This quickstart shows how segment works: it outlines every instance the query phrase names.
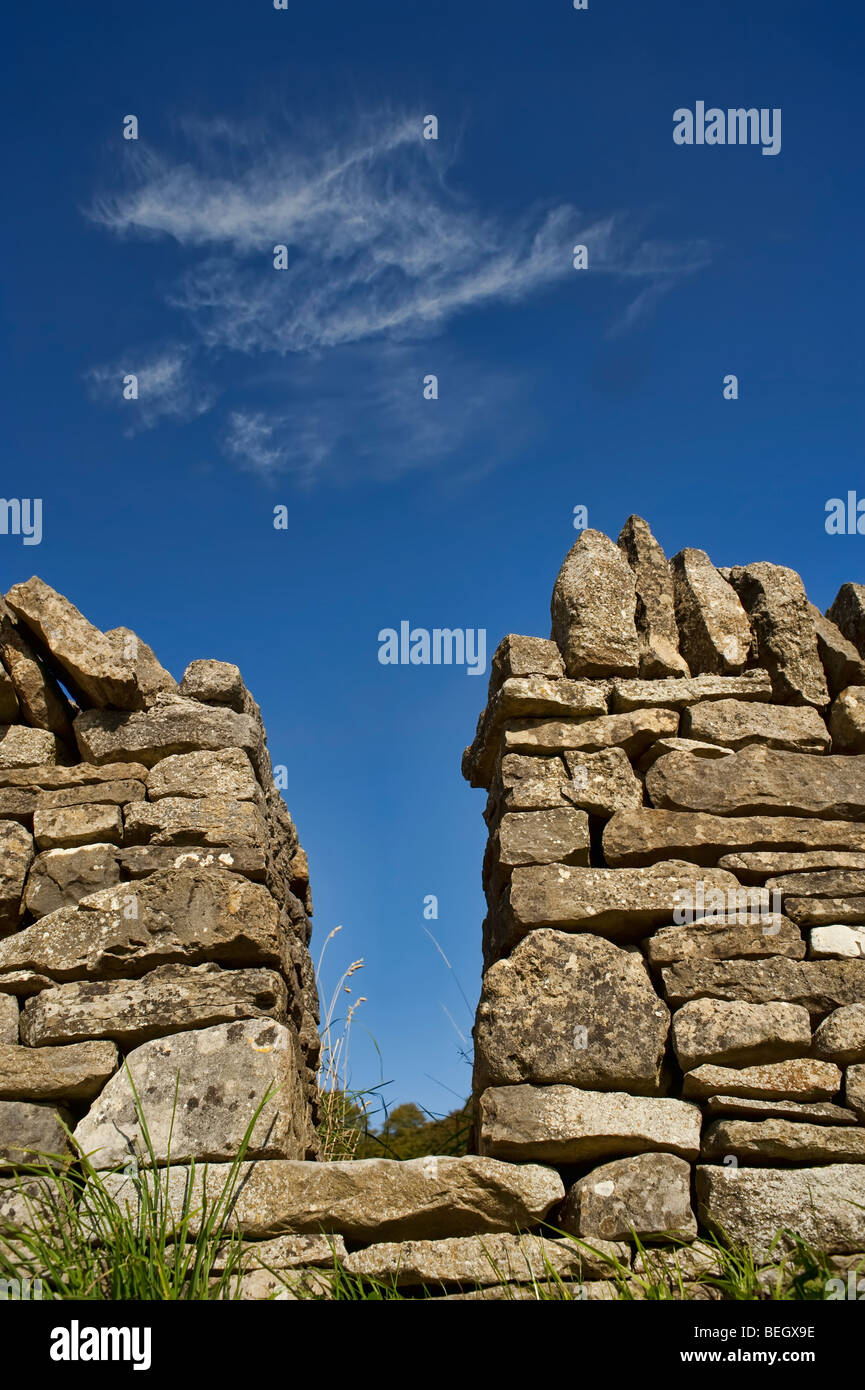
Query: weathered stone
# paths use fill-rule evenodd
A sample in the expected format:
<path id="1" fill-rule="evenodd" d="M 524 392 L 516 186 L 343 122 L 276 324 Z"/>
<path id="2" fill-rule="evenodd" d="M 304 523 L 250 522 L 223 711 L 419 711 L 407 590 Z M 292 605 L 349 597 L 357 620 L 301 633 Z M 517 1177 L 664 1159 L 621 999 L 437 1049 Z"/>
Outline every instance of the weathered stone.
<path id="1" fill-rule="evenodd" d="M 178 688 L 175 678 L 161 665 L 152 648 L 127 627 L 119 627 L 105 632 L 105 636 L 114 649 L 118 659 L 123 663 L 130 663 L 133 667 L 140 697 L 139 704 L 145 707 L 149 706 L 161 692 L 176 693 Z"/>
<path id="2" fill-rule="evenodd" d="M 0 788 L 0 819 L 16 821 L 27 829 L 32 831 L 32 819 L 36 804 L 38 792 L 21 788 Z"/>
<path id="3" fill-rule="evenodd" d="M 502 639 L 492 656 L 488 704 L 506 680 L 516 677 L 537 676 L 553 679 L 564 678 L 564 666 L 560 652 L 553 641 L 537 637 L 508 634 Z"/>
<path id="4" fill-rule="evenodd" d="M 858 961 L 811 961 L 774 957 L 765 960 L 697 961 L 680 963 L 664 969 L 662 975 L 668 1003 L 675 1008 L 692 998 L 704 997 L 758 1003 L 780 1001 L 801 1004 L 814 1017 L 821 1018 L 841 1006 L 865 1001 L 865 963 Z"/>
<path id="5" fill-rule="evenodd" d="M 184 696 L 203 702 L 226 705 L 240 713 L 244 712 L 246 692 L 240 670 L 235 664 L 210 659 L 192 661 L 185 670 L 179 692 Z"/>
<path id="6" fill-rule="evenodd" d="M 76 908 L 63 907 L 0 944 L 0 975 L 23 970 L 42 972 L 60 981 L 138 975 L 158 965 L 174 963 L 196 964 L 209 960 L 248 965 L 279 965 L 280 951 L 277 904 L 264 887 L 222 869 L 159 870 L 145 880 L 106 889 L 81 900 Z"/>
<path id="7" fill-rule="evenodd" d="M 83 1042 L 70 1046 L 33 1048 L 15 1045 L 0 1046 L 0 1100 L 89 1100 L 98 1093 L 117 1068 L 119 1059 L 116 1047 L 111 1042 Z"/>
<path id="8" fill-rule="evenodd" d="M 723 760 L 712 761 L 683 754 L 670 754 L 656 762 L 646 776 L 646 791 L 654 807 L 661 809 L 699 811 L 729 816 L 787 814 L 853 821 L 865 819 L 865 757 L 809 754 L 777 751 L 753 744 Z"/>
<path id="9" fill-rule="evenodd" d="M 224 970 L 214 963 L 193 967 L 174 965 L 162 966 L 135 980 L 74 982 L 44 990 L 25 1004 L 20 1025 L 22 1042 L 32 1047 L 75 1042 L 87 1038 L 107 1038 L 128 1047 L 168 1034 L 268 1016 L 284 1020 L 287 988 L 279 973 L 271 970 Z"/>
<path id="10" fill-rule="evenodd" d="M 859 1063 L 847 1067 L 845 1075 L 845 1102 L 857 1115 L 862 1123 L 865 1123 L 865 1065 Z"/>
<path id="11" fill-rule="evenodd" d="M 285 1233 L 337 1233 L 356 1242 L 426 1239 L 522 1231 L 537 1225 L 564 1196 L 562 1180 L 553 1169 L 535 1165 L 513 1165 L 474 1155 L 460 1158 L 433 1156 L 403 1161 L 376 1158 L 341 1162 L 243 1162 L 239 1167 L 230 1224 L 249 1238 L 264 1238 Z M 221 1192 L 230 1173 L 227 1166 L 215 1165 L 204 1176 L 199 1168 L 191 1185 L 187 1168 L 173 1166 L 166 1180 L 166 1209 L 178 1217 L 184 1208 L 185 1192 L 191 1192 L 191 1235 L 199 1229 L 201 1198 L 206 1193 L 213 1202 Z M 119 1174 L 105 1177 L 105 1184 L 122 1206 L 137 1209 L 136 1188 L 130 1179 Z"/>
<path id="12" fill-rule="evenodd" d="M 79 715 L 73 724 L 81 756 L 96 765 L 117 761 L 143 763 L 149 768 L 167 755 L 239 747 L 254 757 L 261 740 L 260 728 L 253 717 L 223 707 L 202 705 L 198 701 L 163 693 L 149 710 L 138 712 L 92 709 Z"/>
<path id="13" fill-rule="evenodd" d="M 75 789 L 105 785 L 116 781 L 143 780 L 147 774 L 147 770 L 142 764 L 128 763 L 116 763 L 98 767 L 84 762 L 70 766 L 40 765 L 25 769 L 0 769 L 0 788 L 21 788 L 43 792 L 62 789 Z M 105 800 L 112 800 L 107 794 Z"/>
<path id="14" fill-rule="evenodd" d="M 798 1123 L 834 1125 L 857 1125 L 857 1117 L 854 1112 L 834 1103 L 817 1101 L 805 1102 L 777 1099 L 739 1097 L 724 1095 L 712 1095 L 705 1102 L 706 1113 L 713 1117 L 730 1115 L 744 1118 L 775 1119 L 789 1120 Z"/>
<path id="15" fill-rule="evenodd" d="M 269 1018 L 237 1021 L 153 1039 L 138 1046 L 126 1056 L 124 1068 L 111 1079 L 75 1131 L 75 1141 L 96 1167 L 109 1168 L 121 1164 L 134 1154 L 145 1159 L 148 1152 L 137 1107 L 135 1088 L 157 1162 L 166 1162 L 169 1155 L 177 1162 L 231 1160 L 238 1151 L 259 1105 L 273 1088 L 279 1087 L 279 1099 L 268 1099 L 257 1118 L 246 1150 L 250 1158 L 301 1158 L 308 1146 L 304 1098 L 299 1077 L 300 1056 L 296 1034 Z"/>
<path id="16" fill-rule="evenodd" d="M 759 1005 L 710 999 L 694 999 L 685 1004 L 674 1015 L 672 1025 L 672 1041 L 679 1065 L 685 1073 L 706 1063 L 728 1067 L 745 1067 L 799 1057 L 811 1047 L 810 1016 L 802 1006 L 781 1003 Z"/>
<path id="17" fill-rule="evenodd" d="M 841 1084 L 841 1073 L 838 1067 L 828 1062 L 806 1058 L 801 1058 L 741 1068 L 732 1068 L 705 1064 L 687 1073 L 684 1078 L 683 1096 L 699 1099 L 717 1094 L 764 1100 L 789 1099 L 800 1101 L 833 1101 L 838 1095 Z"/>
<path id="18" fill-rule="evenodd" d="M 147 842 L 158 845 L 197 844 L 207 846 L 233 845 L 255 847 L 263 846 L 267 838 L 267 828 L 261 813 L 253 803 L 220 796 L 201 798 L 165 797 L 155 802 L 137 802 L 130 804 L 125 813 L 125 832 L 127 843 Z"/>
<path id="19" fill-rule="evenodd" d="M 0 1104 L 0 1167 L 46 1164 L 57 1166 L 70 1151 L 67 1134 L 61 1121 L 70 1126 L 69 1113 L 59 1111 L 52 1107 L 28 1102 L 3 1100 Z"/>
<path id="20" fill-rule="evenodd" d="M 21 910 L 21 900 L 27 875 L 34 854 L 32 837 L 26 829 L 15 821 L 0 821 L 0 937 L 18 927 Z"/>
<path id="21" fill-rule="evenodd" d="M 546 1239 L 530 1235 L 492 1234 L 432 1241 L 412 1241 L 373 1245 L 348 1256 L 344 1267 L 349 1274 L 383 1282 L 389 1286 L 406 1287 L 461 1285 L 487 1286 L 509 1281 L 518 1284 L 549 1278 L 551 1270 L 560 1278 L 591 1278 L 609 1272 L 612 1260 L 627 1263 L 630 1250 L 624 1245 L 600 1240 L 595 1250 L 589 1250 L 565 1239 Z"/>
<path id="22" fill-rule="evenodd" d="M 138 879 L 164 869 L 222 868 L 249 878 L 256 882 L 265 882 L 268 864 L 263 849 L 233 846 L 210 849 L 191 847 L 142 845 L 124 848 L 118 852 L 119 861 L 129 878 Z"/>
<path id="23" fill-rule="evenodd" d="M 823 1252 L 861 1251 L 865 1245 L 865 1168 L 859 1165 L 834 1164 L 810 1169 L 774 1169 L 701 1165 L 696 1170 L 699 1221 L 715 1231 L 726 1242 L 749 1245 L 758 1259 L 778 1259 L 778 1251 L 791 1248 L 794 1233 Z"/>
<path id="24" fill-rule="evenodd" d="M 498 892 L 514 867 L 520 865 L 559 863 L 587 865 L 589 861 L 589 834 L 588 817 L 584 812 L 569 808 L 507 813 L 503 816 L 489 844 L 488 882 L 494 892 Z"/>
<path id="25" fill-rule="evenodd" d="M 614 679 L 611 683 L 611 708 L 613 712 L 624 712 L 655 707 L 672 708 L 682 710 L 692 705 L 722 699 L 734 699 L 740 702 L 765 702 L 772 699 L 772 686 L 767 672 L 760 669 L 750 669 L 737 676 L 726 676 L 706 674 L 683 679 L 650 680 Z"/>
<path id="26" fill-rule="evenodd" d="M 6 595 L 7 604 L 36 641 L 38 650 L 50 652 L 50 658 L 62 669 L 64 682 L 76 697 L 89 706 L 113 706 L 118 709 L 134 709 L 141 703 L 134 668 L 130 662 L 119 658 L 112 642 L 88 621 L 68 600 L 35 576 L 25 583 L 16 585 Z"/>
<path id="27" fill-rule="evenodd" d="M 635 622 L 636 598 L 634 575 L 622 551 L 605 535 L 597 530 L 584 529 L 566 556 L 554 586 L 551 604 L 552 636 L 563 656 L 567 673 L 571 677 L 637 676 L 639 671 L 639 647 Z"/>
<path id="28" fill-rule="evenodd" d="M 474 786 L 488 786 L 493 775 L 502 740 L 502 731 L 510 721 L 535 721 L 545 716 L 561 715 L 567 720 L 584 722 L 607 712 L 605 684 L 532 676 L 509 679 L 505 681 L 480 716 L 474 741 L 464 752 L 462 763 L 463 776 Z"/>
<path id="29" fill-rule="evenodd" d="M 22 769 L 45 763 L 57 762 L 60 750 L 56 736 L 50 731 L 18 725 L 0 725 L 0 767 L 8 769 Z"/>
<path id="30" fill-rule="evenodd" d="M 27 970 L 19 970 L 6 973 L 0 975 L 0 995 L 5 994 L 21 998 L 25 998 L 37 993 L 42 989 L 49 987 L 54 983 L 49 977 Z"/>
<path id="31" fill-rule="evenodd" d="M 833 747 L 836 752 L 865 753 L 865 685 L 847 686 L 838 694 L 831 707 L 829 724 Z"/>
<path id="32" fill-rule="evenodd" d="M 634 574 L 636 589 L 636 623 L 638 635 L 640 677 L 649 678 L 689 676 L 687 664 L 679 652 L 672 577 L 663 550 L 642 518 L 632 515 L 627 520 L 618 538 L 618 545 L 626 556 Z"/>
<path id="33" fill-rule="evenodd" d="M 56 1225 L 56 1215 L 62 1199 L 55 1183 L 46 1177 L 27 1178 L 18 1175 L 0 1180 L 0 1235 L 13 1235 L 23 1227 L 32 1230 L 35 1219 L 44 1227 L 50 1229 Z"/>
<path id="34" fill-rule="evenodd" d="M 555 865 L 518 868 L 514 870 L 509 891 L 509 905 L 516 938 L 540 926 L 576 931 L 585 930 L 608 936 L 635 937 L 668 921 L 679 904 L 683 893 L 695 894 L 697 882 L 724 890 L 732 890 L 738 886 L 733 876 L 716 870 L 709 873 L 680 861 L 670 861 L 645 868 L 614 870 Z"/>
<path id="35" fill-rule="evenodd" d="M 624 748 L 615 747 L 593 752 L 567 751 L 565 759 L 570 777 L 566 795 L 573 804 L 589 814 L 607 818 L 619 810 L 643 805 L 643 789 L 641 781 L 634 773 Z"/>
<path id="36" fill-rule="evenodd" d="M 736 1120 L 718 1120 L 709 1125 L 703 1135 L 702 1157 L 711 1159 L 734 1155 L 741 1161 L 751 1165 L 770 1166 L 778 1162 L 817 1163 L 865 1163 L 865 1129 L 796 1123 L 775 1118 L 758 1121 Z"/>
<path id="37" fill-rule="evenodd" d="M 685 813 L 643 808 L 616 813 L 605 828 L 603 842 L 605 861 L 612 867 L 647 865 L 662 859 L 681 858 L 703 865 L 714 865 L 723 857 L 738 850 L 789 851 L 808 854 L 824 850 L 865 853 L 865 825 L 849 822 L 816 821 L 792 816 L 765 817 L 749 816 L 735 818 L 704 813 Z"/>
<path id="38" fill-rule="evenodd" d="M 860 657 L 865 656 L 865 586 L 849 582 L 842 585 L 832 605 L 827 611 L 826 618 L 835 624 L 845 638 L 854 646 Z"/>
<path id="39" fill-rule="evenodd" d="M 71 704 L 53 676 L 38 657 L 3 601 L 0 598 L 0 655 L 11 679 L 24 722 L 32 727 L 49 730 L 70 748 L 74 746 L 72 720 L 77 710 Z M 13 722 L 17 714 L 13 714 L 8 719 L 5 715 L 0 722 Z"/>
<path id="40" fill-rule="evenodd" d="M 848 686 L 865 684 L 865 667 L 855 646 L 843 636 L 839 628 L 814 605 L 809 605 L 816 635 L 818 652 L 822 663 L 830 695 L 834 698 Z"/>
<path id="41" fill-rule="evenodd" d="M 671 1239 L 692 1240 L 697 1236 L 697 1226 L 690 1200 L 690 1165 L 683 1159 L 668 1153 L 644 1153 L 611 1162 L 594 1169 L 570 1188 L 559 1219 L 560 1229 L 584 1239 L 629 1240 L 636 1234 L 641 1240 Z"/>
<path id="42" fill-rule="evenodd" d="M 865 923 L 865 895 L 844 898 L 798 897 L 785 897 L 785 909 L 792 920 L 804 928 L 811 928 L 825 926 L 857 925 Z"/>
<path id="43" fill-rule="evenodd" d="M 12 681 L 4 666 L 0 665 L 0 724 L 13 724 L 18 717 L 19 709 L 18 698 Z"/>
<path id="44" fill-rule="evenodd" d="M 27 878 L 24 905 L 34 918 L 42 917 L 65 906 L 75 906 L 83 897 L 119 882 L 120 874 L 115 845 L 96 844 L 80 848 L 51 850 L 40 854 L 34 860 Z"/>
<path id="45" fill-rule="evenodd" d="M 87 805 L 39 809 L 34 814 L 34 836 L 37 845 L 41 851 L 63 848 L 75 848 L 88 844 L 119 844 L 123 837 L 123 817 L 118 805 L 86 804 Z"/>
<path id="46" fill-rule="evenodd" d="M 673 737 L 659 739 L 648 748 L 637 761 L 636 765 L 640 772 L 644 773 L 661 757 L 669 753 L 689 753 L 694 756 L 715 759 L 730 755 L 733 750 L 720 745 L 701 742 L 696 740 Z"/>
<path id="47" fill-rule="evenodd" d="M 575 722 L 526 720 L 510 721 L 503 732 L 502 747 L 506 753 L 560 753 L 573 750 L 591 752 L 620 746 L 633 760 L 659 738 L 676 734 L 679 715 L 672 710 L 654 709 Z"/>
<path id="48" fill-rule="evenodd" d="M 684 549 L 671 560 L 676 616 L 679 632 L 679 648 L 693 675 L 704 674 L 731 675 L 740 673 L 745 667 L 751 647 L 752 637 L 748 619 L 734 590 L 720 575 L 705 552 L 695 549 Z"/>
<path id="49" fill-rule="evenodd" d="M 17 999 L 10 995 L 0 994 L 0 1044 L 16 1044 L 18 1040 L 19 1010 Z"/>
<path id="50" fill-rule="evenodd" d="M 865 853 L 848 852 L 832 850 L 813 850 L 799 853 L 769 852 L 757 852 L 723 856 L 718 865 L 732 872 L 744 883 L 763 883 L 782 875 L 792 875 L 826 869 L 856 869 L 865 870 Z"/>
<path id="51" fill-rule="evenodd" d="M 810 706 L 784 706 L 726 699 L 690 705 L 683 713 L 681 727 L 682 733 L 696 740 L 720 744 L 737 750 L 753 743 L 776 749 L 807 752 L 821 752 L 828 749 L 830 742 L 829 733 L 817 710 Z"/>
<path id="52" fill-rule="evenodd" d="M 494 820 L 498 811 L 519 811 L 556 808 L 565 804 L 563 788 L 567 779 L 567 772 L 563 760 L 558 757 L 536 757 L 510 754 L 502 758 L 491 795 L 487 815 L 488 823 Z"/>
<path id="53" fill-rule="evenodd" d="M 670 1014 L 655 992 L 640 954 L 620 948 L 600 937 L 541 930 L 532 933 L 516 947 L 512 955 L 486 970 L 475 1028 L 475 1091 L 514 1082 L 563 1083 L 605 1091 L 625 1089 L 644 1096 L 658 1093 Z"/>
<path id="54" fill-rule="evenodd" d="M 807 951 L 797 926 L 781 916 L 754 921 L 741 920 L 733 917 L 722 921 L 701 920 L 685 925 L 664 927 L 643 943 L 649 963 L 656 968 L 691 960 L 724 960 L 778 956 L 802 959 Z"/>
<path id="55" fill-rule="evenodd" d="M 268 1240 L 242 1242 L 242 1264 L 244 1269 L 301 1270 L 319 1267 L 332 1268 L 336 1260 L 344 1265 L 347 1258 L 347 1249 L 341 1235 L 319 1234 L 277 1236 Z M 213 1272 L 222 1272 L 236 1256 L 236 1242 L 228 1241 L 216 1249 L 211 1266 Z"/>
<path id="56" fill-rule="evenodd" d="M 733 568 L 730 579 L 749 617 L 754 635 L 758 660 L 771 674 L 775 698 L 787 704 L 826 706 L 830 700 L 818 651 L 814 624 L 804 587 L 798 574 L 790 568 L 764 562 Z"/>
<path id="57" fill-rule="evenodd" d="M 261 795 L 249 757 L 240 748 L 228 748 L 213 752 L 201 752 L 169 756 L 157 763 L 147 776 L 147 795 L 152 802 L 167 797 L 210 798 L 217 797 L 243 801 L 257 801 Z"/>
<path id="58" fill-rule="evenodd" d="M 865 1003 L 842 1006 L 827 1016 L 818 1027 L 813 1037 L 813 1051 L 816 1056 L 843 1065 L 865 1061 Z"/>
<path id="59" fill-rule="evenodd" d="M 838 924 L 813 928 L 809 933 L 809 945 L 808 954 L 810 959 L 844 958 L 859 958 L 865 956 L 865 927 L 851 926 Z"/>
<path id="60" fill-rule="evenodd" d="M 701 1114 L 699 1108 L 681 1100 L 637 1097 L 618 1092 L 598 1093 L 564 1085 L 543 1086 L 515 1085 L 487 1089 L 479 1099 L 480 1149 L 486 1155 L 512 1161 L 535 1160 L 561 1164 L 654 1151 L 671 1152 L 692 1160 L 698 1155 Z"/>
<path id="61" fill-rule="evenodd" d="M 87 806 L 95 804 L 121 806 L 133 801 L 145 799 L 145 787 L 142 782 L 135 780 L 113 780 L 57 790 L 39 790 L 34 793 L 35 798 L 34 811 L 53 810 L 59 808 Z"/>

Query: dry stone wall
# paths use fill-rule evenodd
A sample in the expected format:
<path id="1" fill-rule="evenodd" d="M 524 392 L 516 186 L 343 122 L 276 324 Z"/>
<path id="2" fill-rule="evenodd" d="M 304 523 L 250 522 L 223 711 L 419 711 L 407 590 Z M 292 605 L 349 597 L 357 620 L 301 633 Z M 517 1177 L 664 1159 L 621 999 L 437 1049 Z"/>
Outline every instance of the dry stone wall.
<path id="1" fill-rule="evenodd" d="M 598 531 L 584 530 L 563 563 L 551 596 L 552 638 L 507 635 L 493 656 L 488 701 L 462 765 L 467 780 L 487 791 L 483 989 L 476 1020 L 474 1088 L 478 1150 L 499 1160 L 553 1164 L 565 1180 L 566 1200 L 553 1216 L 562 1229 L 582 1238 L 621 1241 L 724 1231 L 764 1252 L 779 1228 L 792 1227 L 835 1254 L 865 1250 L 865 586 L 845 584 L 825 617 L 810 603 L 797 573 L 767 562 L 719 570 L 702 550 L 685 549 L 668 562 L 645 520 L 630 517 L 616 543 Z"/>
<path id="2" fill-rule="evenodd" d="M 33 1161 L 33 1149 L 62 1155 L 70 1150 L 61 1119 L 100 1169 L 122 1164 L 144 1148 L 128 1076 L 137 1084 L 158 1161 L 166 1158 L 177 1077 L 179 1088 L 170 1149 L 176 1162 L 231 1160 L 265 1091 L 277 1087 L 253 1130 L 249 1158 L 297 1160 L 316 1156 L 317 997 L 308 949 L 311 907 L 306 859 L 272 774 L 260 712 L 234 664 L 208 660 L 192 661 L 179 686 L 146 645 L 125 627 L 102 633 L 62 596 L 35 577 L 10 589 L 0 612 L 0 1201 L 15 1199 L 14 1168 Z"/>

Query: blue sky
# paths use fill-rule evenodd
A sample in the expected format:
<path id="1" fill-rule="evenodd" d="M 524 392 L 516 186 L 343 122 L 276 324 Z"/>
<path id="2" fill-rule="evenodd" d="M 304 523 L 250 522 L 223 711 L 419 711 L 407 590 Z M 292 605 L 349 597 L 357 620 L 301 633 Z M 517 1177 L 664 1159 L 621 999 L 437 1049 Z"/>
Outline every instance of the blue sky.
<path id="1" fill-rule="evenodd" d="M 862 537 L 825 534 L 826 499 L 864 487 L 862 391 L 862 5 L 855 2 L 594 0 L 580 13 L 566 0 L 299 3 L 277 12 L 269 0 L 151 0 L 145 7 L 95 1 L 84 7 L 15 5 L 6 12 L 3 128 L 6 133 L 2 377 L 5 394 L 4 495 L 43 498 L 44 536 L 38 549 L 0 535 L 4 588 L 36 571 L 103 627 L 133 626 L 176 675 L 201 655 L 237 661 L 264 712 L 273 760 L 290 769 L 286 798 L 309 854 L 316 908 L 314 950 L 338 923 L 327 975 L 363 956 L 351 1080 L 358 1086 L 392 1080 L 387 1096 L 445 1111 L 470 1089 L 457 1028 L 468 1038 L 471 1011 L 423 927 L 431 927 L 473 1006 L 479 988 L 483 795 L 460 781 L 459 760 L 485 698 L 486 682 L 457 668 L 380 666 L 377 633 L 390 626 L 486 628 L 491 649 L 506 631 L 548 634 L 550 591 L 581 503 L 592 525 L 616 535 L 630 511 L 647 516 L 668 552 L 699 545 L 720 565 L 766 558 L 797 567 L 822 608 L 846 578 L 863 579 Z M 782 108 L 782 149 L 674 146 L 673 110 L 706 105 Z M 127 372 L 139 375 L 139 401 L 120 398 Z M 589 245 L 589 270 L 572 269 L 571 247 Z M 722 399 L 725 374 L 738 374 L 740 399 Z M 425 115 L 438 116 L 439 140 L 421 139 Z M 125 115 L 138 116 L 139 140 L 121 138 Z M 438 896 L 439 920 L 423 921 L 425 895 Z M 423 377 L 438 376 L 439 399 L 423 400 Z M 288 246 L 288 270 L 272 268 L 276 243 Z M 288 507 L 288 530 L 273 529 L 276 505 Z"/>

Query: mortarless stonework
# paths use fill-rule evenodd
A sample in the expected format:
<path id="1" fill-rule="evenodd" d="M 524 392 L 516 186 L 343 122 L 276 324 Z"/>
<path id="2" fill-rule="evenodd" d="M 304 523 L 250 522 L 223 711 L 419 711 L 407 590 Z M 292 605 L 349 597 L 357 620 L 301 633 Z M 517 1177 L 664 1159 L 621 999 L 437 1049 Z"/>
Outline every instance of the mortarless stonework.
<path id="1" fill-rule="evenodd" d="M 632 516 L 618 537 L 624 570 L 607 538 L 589 531 L 573 546 L 555 584 L 542 706 L 501 705 L 511 652 L 542 651 L 541 640 L 509 634 L 492 660 L 499 677 L 462 764 L 465 777 L 487 791 L 485 973 L 475 1032 L 475 1126 L 479 1153 L 510 1162 L 550 1163 L 561 1170 L 569 1190 L 558 1227 L 600 1238 L 622 1237 L 628 1225 L 644 1239 L 659 1239 L 661 1226 L 690 1240 L 729 1224 L 761 1254 L 814 1188 L 826 1215 L 801 1227 L 833 1253 L 865 1250 L 865 1005 L 865 634 L 858 585 L 845 585 L 826 619 L 808 602 L 798 574 L 766 562 L 718 570 L 703 550 L 687 549 L 668 562 L 644 520 Z"/>

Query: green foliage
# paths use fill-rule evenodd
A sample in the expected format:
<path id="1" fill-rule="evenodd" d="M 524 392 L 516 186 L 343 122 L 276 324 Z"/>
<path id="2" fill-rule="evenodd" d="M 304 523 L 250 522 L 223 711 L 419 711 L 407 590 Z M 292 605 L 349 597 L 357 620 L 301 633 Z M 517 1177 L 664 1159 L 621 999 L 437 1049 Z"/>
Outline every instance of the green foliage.
<path id="1" fill-rule="evenodd" d="M 441 1117 L 431 1115 L 413 1103 L 404 1103 L 385 1113 L 384 1120 L 377 1129 L 370 1126 L 366 1114 L 363 1115 L 363 1130 L 355 1152 L 355 1158 L 382 1157 L 406 1159 L 435 1155 L 462 1156 L 468 1152 L 468 1142 L 471 1125 L 471 1103 L 467 1101 L 460 1107 Z"/>

